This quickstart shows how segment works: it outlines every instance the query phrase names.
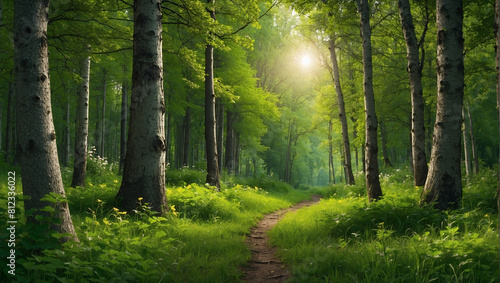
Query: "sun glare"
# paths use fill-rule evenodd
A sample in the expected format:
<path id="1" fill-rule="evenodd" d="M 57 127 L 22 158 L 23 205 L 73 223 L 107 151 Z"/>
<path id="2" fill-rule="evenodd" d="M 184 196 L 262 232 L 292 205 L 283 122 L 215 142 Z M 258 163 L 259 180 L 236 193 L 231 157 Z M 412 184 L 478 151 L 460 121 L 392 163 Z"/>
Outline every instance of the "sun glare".
<path id="1" fill-rule="evenodd" d="M 309 55 L 303 55 L 301 60 L 301 64 L 305 67 L 309 67 L 311 65 L 312 61 Z"/>

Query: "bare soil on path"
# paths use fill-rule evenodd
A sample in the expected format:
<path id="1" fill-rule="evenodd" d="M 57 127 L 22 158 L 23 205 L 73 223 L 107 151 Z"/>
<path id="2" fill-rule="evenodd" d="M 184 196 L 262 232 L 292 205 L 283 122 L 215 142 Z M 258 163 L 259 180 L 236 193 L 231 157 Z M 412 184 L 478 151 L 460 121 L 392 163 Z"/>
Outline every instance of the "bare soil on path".
<path id="1" fill-rule="evenodd" d="M 284 282 L 290 278 L 290 272 L 284 264 L 275 255 L 277 248 L 269 245 L 266 232 L 270 230 L 286 213 L 297 210 L 303 207 L 312 205 L 320 200 L 320 195 L 311 195 L 311 200 L 302 201 L 288 208 L 276 211 L 272 213 L 265 215 L 263 219 L 254 227 L 251 230 L 245 241 L 252 254 L 252 257 L 242 269 L 245 275 L 242 279 L 243 282 L 253 283 L 256 282 Z"/>

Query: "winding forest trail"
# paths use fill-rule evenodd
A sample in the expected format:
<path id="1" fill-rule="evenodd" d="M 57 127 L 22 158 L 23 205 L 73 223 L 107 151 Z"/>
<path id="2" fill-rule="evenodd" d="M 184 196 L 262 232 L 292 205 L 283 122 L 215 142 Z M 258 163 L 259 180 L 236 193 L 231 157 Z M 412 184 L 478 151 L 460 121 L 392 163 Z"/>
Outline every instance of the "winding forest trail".
<path id="1" fill-rule="evenodd" d="M 265 215 L 261 221 L 256 226 L 251 229 L 250 234 L 245 241 L 252 254 L 252 257 L 242 269 L 245 275 L 242 279 L 243 282 L 253 283 L 256 282 L 284 282 L 289 279 L 290 273 L 286 266 L 275 255 L 276 247 L 271 247 L 268 242 L 268 238 L 266 234 L 285 214 L 291 211 L 295 211 L 303 207 L 312 205 L 320 200 L 320 195 L 311 195 L 311 200 L 302 201 L 288 208 L 276 211 L 272 213 Z"/>

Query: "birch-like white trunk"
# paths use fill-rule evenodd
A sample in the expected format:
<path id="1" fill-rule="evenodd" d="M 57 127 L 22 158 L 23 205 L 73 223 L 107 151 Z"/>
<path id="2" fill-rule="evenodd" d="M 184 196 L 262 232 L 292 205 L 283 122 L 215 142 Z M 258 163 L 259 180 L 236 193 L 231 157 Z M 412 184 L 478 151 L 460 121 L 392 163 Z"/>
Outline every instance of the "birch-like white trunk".
<path id="1" fill-rule="evenodd" d="M 434 127 L 433 142 L 428 177 L 421 198 L 425 203 L 435 203 L 436 207 L 440 209 L 455 208 L 459 205 L 462 195 L 461 168 L 461 129 L 462 117 L 461 112 L 463 103 L 464 81 L 463 36 L 463 5 L 462 0 L 440 0 L 436 1 L 437 43 L 437 102 L 436 119 Z"/>
<path id="2" fill-rule="evenodd" d="M 162 33 L 161 0 L 134 0 L 134 29 L 132 86 L 129 129 L 125 162 L 122 183 L 117 196 L 120 208 L 130 211 L 136 208 L 141 204 L 148 203 L 153 211 L 162 212 L 167 210 L 167 202 L 165 192 L 165 148 L 164 125 L 165 107 L 163 89 Z"/>
<path id="3" fill-rule="evenodd" d="M 74 187 L 78 186 L 83 187 L 85 186 L 85 182 L 87 161 L 88 128 L 89 118 L 89 98 L 90 68 L 91 60 L 90 56 L 87 56 L 82 59 L 80 66 L 80 72 L 82 80 L 78 92 L 77 115 L 75 142 L 73 179 L 71 186 Z"/>
<path id="4" fill-rule="evenodd" d="M 14 55 L 15 65 L 16 104 L 17 148 L 21 170 L 23 194 L 28 197 L 24 201 L 24 210 L 39 209 L 27 221 L 34 223 L 38 223 L 34 216 L 41 214 L 40 209 L 52 204 L 41 200 L 46 194 L 55 193 L 65 197 L 65 193 L 62 180 L 56 145 L 56 135 L 53 122 L 50 91 L 47 32 L 49 1 L 43 0 L 33 1 L 15 0 L 14 5 L 14 39 L 15 51 Z M 55 208 L 55 217 L 60 219 L 60 223 L 52 222 L 52 228 L 59 232 L 73 234 L 77 240 L 67 203 L 59 203 Z M 70 240 L 66 237 L 62 241 Z"/>
<path id="5" fill-rule="evenodd" d="M 369 19 L 370 13 L 368 0 L 357 0 L 358 8 L 360 16 L 363 53 L 363 85 L 364 93 L 365 115 L 365 142 L 366 188 L 369 201 L 377 200 L 382 197 L 382 192 L 379 177 L 378 152 L 377 129 L 378 125 L 375 107 L 375 103 L 373 87 L 373 73 L 372 58 L 371 35 L 371 31 Z"/>

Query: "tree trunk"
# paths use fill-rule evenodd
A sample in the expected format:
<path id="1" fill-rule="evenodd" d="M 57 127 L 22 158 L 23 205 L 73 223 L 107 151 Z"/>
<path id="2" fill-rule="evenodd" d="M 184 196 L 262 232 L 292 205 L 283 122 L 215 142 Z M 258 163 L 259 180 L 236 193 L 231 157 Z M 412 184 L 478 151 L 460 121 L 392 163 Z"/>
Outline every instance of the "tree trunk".
<path id="1" fill-rule="evenodd" d="M 171 111 L 170 110 L 167 112 L 166 127 L 166 146 L 165 163 L 167 167 L 170 165 L 171 159 L 171 134 L 171 119 L 172 119 L 171 115 Z M 170 105 L 170 96 L 169 94 L 167 100 L 168 105 Z"/>
<path id="2" fill-rule="evenodd" d="M 329 184 L 335 184 L 335 173 L 333 161 L 333 143 L 332 139 L 333 125 L 331 118 L 329 122 L 328 132 L 328 136 L 329 154 L 328 152 L 329 158 Z"/>
<path id="3" fill-rule="evenodd" d="M 81 61 L 80 70 L 82 81 L 79 87 L 77 109 L 75 145 L 73 178 L 71 186 L 74 187 L 78 186 L 83 187 L 85 186 L 85 181 L 87 161 L 88 126 L 89 116 L 89 88 L 90 70 L 91 56 L 87 56 Z"/>
<path id="4" fill-rule="evenodd" d="M 185 167 L 189 166 L 189 158 L 191 134 L 191 110 L 188 106 L 188 108 L 186 108 L 185 114 L 183 122 L 183 130 L 184 138 L 183 136 L 182 159 L 182 166 Z"/>
<path id="5" fill-rule="evenodd" d="M 235 162 L 234 157 L 235 159 L 235 141 L 234 134 L 235 136 L 234 124 L 235 116 L 233 112 L 228 110 L 227 112 L 226 123 L 226 127 L 227 135 L 226 133 L 225 154 L 225 167 L 228 172 L 228 174 L 230 174 L 234 173 Z"/>
<path id="6" fill-rule="evenodd" d="M 375 104 L 373 88 L 373 75 L 372 58 L 371 35 L 369 20 L 370 13 L 368 0 L 357 0 L 358 8 L 360 15 L 361 29 L 361 33 L 363 44 L 363 80 L 364 92 L 365 114 L 365 130 L 366 134 L 365 141 L 365 153 L 366 175 L 366 185 L 368 198 L 370 202 L 382 198 L 382 192 L 379 179 L 378 155 L 377 134 L 377 119 L 375 109 Z"/>
<path id="7" fill-rule="evenodd" d="M 65 133 L 64 146 L 64 158 L 63 163 L 64 167 L 68 167 L 69 166 L 70 158 L 71 145 L 70 130 L 70 100 L 69 91 L 67 97 L 68 100 L 66 104 L 65 123 L 65 128 L 64 135 Z"/>
<path id="8" fill-rule="evenodd" d="M 216 186 L 217 190 L 220 190 L 219 172 L 217 146 L 216 133 L 215 102 L 214 81 L 213 56 L 213 47 L 209 42 L 205 48 L 205 134 L 206 144 L 207 166 L 207 173 L 206 182 L 211 186 Z M 211 17 L 215 22 L 215 12 L 213 9 L 209 11 Z M 207 3 L 214 5 L 215 0 L 207 0 Z"/>
<path id="9" fill-rule="evenodd" d="M 44 214 L 40 210 L 47 206 L 51 206 L 55 204 L 40 200 L 47 194 L 55 193 L 65 197 L 65 193 L 57 154 L 56 137 L 51 109 L 51 101 L 48 54 L 47 29 L 49 6 L 49 1 L 31 1 L 15 0 L 14 5 L 14 27 L 16 95 L 17 132 L 18 136 L 17 146 L 21 168 L 23 194 L 28 197 L 24 201 L 24 210 L 38 209 L 27 220 L 32 223 L 37 224 L 36 215 Z M 51 228 L 61 233 L 69 233 L 76 236 L 72 238 L 78 242 L 71 218 L 67 202 L 56 203 L 54 216 L 60 220 L 51 222 Z M 63 237 L 61 241 L 68 241 L 71 237 Z"/>
<path id="10" fill-rule="evenodd" d="M 224 119 L 224 103 L 223 105 L 219 97 L 216 101 L 216 111 L 217 133 L 216 131 L 217 136 L 216 138 L 217 142 L 218 164 L 220 173 L 222 171 L 223 161 L 223 143 Z"/>
<path id="11" fill-rule="evenodd" d="M 466 177 L 468 180 L 470 176 L 472 171 L 471 168 L 471 152 L 469 151 L 470 147 L 468 135 L 469 129 L 467 116 L 465 112 L 465 108 L 463 106 L 462 108 L 462 120 L 463 118 L 462 127 L 463 139 L 464 149 L 464 153 L 465 161 L 464 159 L 465 165 Z"/>
<path id="12" fill-rule="evenodd" d="M 385 167 L 389 167 L 393 168 L 394 167 L 388 155 L 387 148 L 387 136 L 386 132 L 385 123 L 382 121 L 380 121 L 380 129 L 381 135 L 382 149 L 384 165 Z"/>
<path id="13" fill-rule="evenodd" d="M 165 107 L 163 90 L 162 25 L 161 0 L 145 1 L 135 0 L 134 5 L 134 28 L 132 86 L 129 129 L 124 170 L 122 182 L 117 198 L 120 208 L 129 211 L 134 209 L 141 204 L 148 203 L 153 211 L 162 212 L 168 211 L 165 189 L 165 155 L 164 121 Z"/>
<path id="14" fill-rule="evenodd" d="M 474 166 L 474 174 L 476 174 L 476 176 L 479 172 L 479 156 L 478 158 L 476 147 L 473 128 L 473 124 L 472 117 L 470 111 L 470 107 L 471 106 L 467 105 L 468 118 L 469 122 L 470 138 L 471 142 L 472 154 L 472 158 Z"/>
<path id="15" fill-rule="evenodd" d="M 128 103 L 128 87 L 129 85 L 128 78 L 124 78 L 122 84 L 121 110 L 120 129 L 120 153 L 119 172 L 122 173 L 124 168 L 126 153 L 127 137 Z M 125 75 L 127 72 L 127 67 L 123 66 L 123 71 Z"/>
<path id="16" fill-rule="evenodd" d="M 495 19 L 494 23 L 495 31 L 496 47 L 495 45 L 496 55 L 495 59 L 496 65 L 496 72 L 497 82 L 496 86 L 497 98 L 497 108 L 499 127 L 499 141 L 500 139 L 500 81 L 500 0 L 495 0 Z M 498 178 L 497 191 L 497 208 L 500 212 L 500 178 Z M 500 145 L 499 147 L 498 165 L 500 163 Z M 500 216 L 498 219 L 498 229 L 500 229 Z M 498 170 L 498 176 L 500 176 L 500 165 Z M 500 243 L 500 232 L 499 234 L 499 245 Z M 500 270 L 500 260 L 499 262 L 499 272 Z M 499 260 L 500 258 L 500 250 L 499 252 Z"/>
<path id="17" fill-rule="evenodd" d="M 234 165 L 234 169 L 235 175 L 239 175 L 240 171 L 240 134 L 237 132 L 235 132 L 235 148 Z"/>
<path id="18" fill-rule="evenodd" d="M 107 86 L 107 81 L 106 74 L 107 74 L 106 70 L 103 70 L 103 100 L 101 112 L 100 138 L 100 148 L 99 157 L 100 155 L 103 159 L 104 158 L 105 152 L 105 120 L 106 106 L 107 96 L 106 98 L 107 90 L 106 92 Z"/>
<path id="19" fill-rule="evenodd" d="M 340 79 L 339 69 L 338 67 L 335 42 L 335 38 L 331 35 L 330 42 L 330 46 L 329 46 L 331 58 L 333 69 L 335 89 L 337 94 L 339 110 L 339 117 L 341 122 L 342 128 L 343 145 L 345 162 L 346 179 L 346 183 L 350 185 L 354 185 L 355 183 L 353 174 L 352 169 L 351 154 L 349 138 L 347 118 L 345 109 L 343 93 L 341 88 Z"/>
<path id="20" fill-rule="evenodd" d="M 461 111 L 463 103 L 464 81 L 463 36 L 462 28 L 463 22 L 463 7 L 462 0 L 438 0 L 436 4 L 437 18 L 436 17 L 437 27 L 437 101 L 436 120 L 434 128 L 434 134 L 429 173 L 421 198 L 424 203 L 435 203 L 436 207 L 440 209 L 454 208 L 458 207 L 462 194 L 461 171 L 461 124 L 462 120 Z"/>
<path id="21" fill-rule="evenodd" d="M 424 186 L 427 176 L 428 171 L 425 150 L 425 130 L 423 93 L 421 80 L 422 72 L 422 65 L 419 60 L 419 43 L 417 42 L 409 0 L 399 0 L 398 3 L 400 13 L 400 17 L 407 48 L 407 55 L 408 65 L 407 69 L 409 76 L 411 91 L 412 117 L 411 121 L 412 147 L 412 160 L 415 186 Z M 424 30 L 423 36 L 426 34 Z"/>

